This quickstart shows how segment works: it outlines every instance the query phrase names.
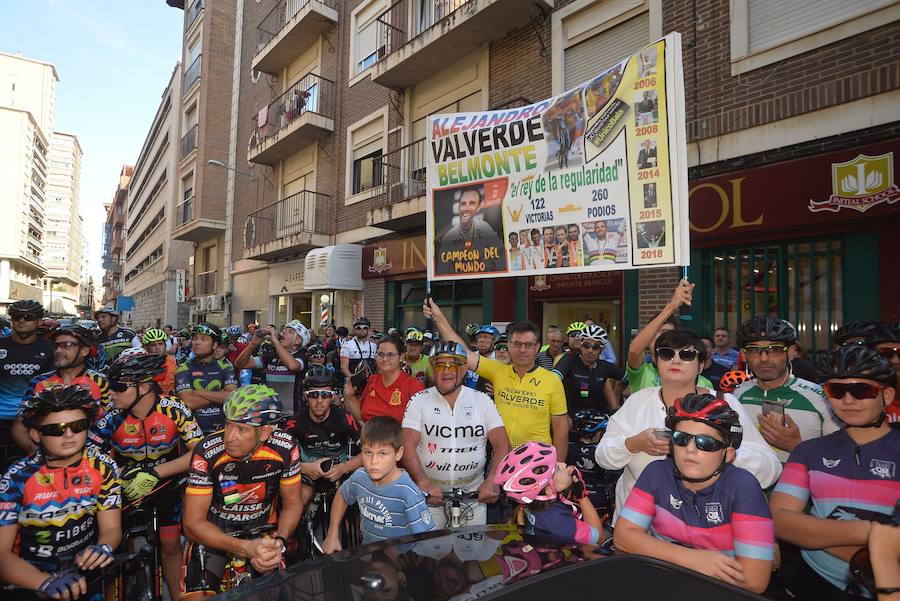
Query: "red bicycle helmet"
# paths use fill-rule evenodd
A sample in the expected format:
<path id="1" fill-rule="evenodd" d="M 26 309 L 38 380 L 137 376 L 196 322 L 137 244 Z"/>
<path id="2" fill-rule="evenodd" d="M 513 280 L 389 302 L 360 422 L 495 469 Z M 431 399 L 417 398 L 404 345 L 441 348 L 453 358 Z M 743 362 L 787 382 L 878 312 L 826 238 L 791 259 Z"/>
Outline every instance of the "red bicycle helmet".
<path id="1" fill-rule="evenodd" d="M 750 376 L 746 371 L 740 370 L 731 370 L 721 376 L 719 390 L 723 393 L 732 393 L 736 388 L 749 380 Z"/>

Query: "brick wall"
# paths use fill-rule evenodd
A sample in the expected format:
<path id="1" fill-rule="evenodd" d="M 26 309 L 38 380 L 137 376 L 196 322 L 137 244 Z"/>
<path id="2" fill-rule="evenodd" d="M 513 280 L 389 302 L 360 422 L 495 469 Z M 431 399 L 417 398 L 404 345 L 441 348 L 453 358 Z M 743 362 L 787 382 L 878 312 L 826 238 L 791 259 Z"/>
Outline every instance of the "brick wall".
<path id="1" fill-rule="evenodd" d="M 671 298 L 681 276 L 681 268 L 663 268 L 643 269 L 639 271 L 639 310 L 638 315 L 640 327 L 652 320 L 662 309 Z M 629 303 L 632 299 L 625 299 Z"/>
<path id="2" fill-rule="evenodd" d="M 519 98 L 523 98 L 532 103 L 550 97 L 552 93 L 550 45 L 550 19 L 549 14 L 537 31 L 530 25 L 515 30 L 505 37 L 492 43 L 489 50 L 489 99 L 490 108 L 502 106 Z"/>
<path id="3" fill-rule="evenodd" d="M 368 279 L 364 280 L 363 297 L 363 315 L 369 318 L 373 328 L 384 332 L 387 327 L 385 323 L 386 301 L 386 284 L 384 279 Z"/>

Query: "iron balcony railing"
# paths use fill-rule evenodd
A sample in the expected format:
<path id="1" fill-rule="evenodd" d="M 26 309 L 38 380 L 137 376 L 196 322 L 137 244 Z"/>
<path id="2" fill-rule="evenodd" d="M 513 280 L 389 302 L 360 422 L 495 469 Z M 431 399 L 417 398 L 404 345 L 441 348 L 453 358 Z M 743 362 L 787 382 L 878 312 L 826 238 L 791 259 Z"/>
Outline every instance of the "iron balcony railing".
<path id="1" fill-rule="evenodd" d="M 273 8 L 260 23 L 257 28 L 257 54 L 273 39 L 283 30 L 287 23 L 313 0 L 278 0 Z M 333 9 L 338 10 L 338 0 L 317 0 Z"/>
<path id="2" fill-rule="evenodd" d="M 194 196 L 192 195 L 177 205 L 176 210 L 176 222 L 177 226 L 183 225 L 193 219 L 193 212 Z"/>
<path id="3" fill-rule="evenodd" d="M 199 273 L 195 275 L 195 288 L 194 292 L 195 296 L 200 296 L 214 294 L 216 293 L 216 281 L 217 271 L 208 271 L 210 272 Z"/>
<path id="4" fill-rule="evenodd" d="M 198 55 L 184 73 L 182 93 L 183 96 L 187 94 L 196 82 L 200 79 L 201 71 L 201 63 L 202 55 Z"/>
<path id="5" fill-rule="evenodd" d="M 187 12 L 187 29 L 189 29 L 197 19 L 200 13 L 203 8 L 203 0 L 195 0 L 190 6 Z"/>
<path id="6" fill-rule="evenodd" d="M 188 155 L 192 151 L 197 148 L 197 143 L 198 125 L 194 125 L 182 138 L 180 144 L 180 158 L 182 159 Z"/>
<path id="7" fill-rule="evenodd" d="M 257 137 L 255 145 L 259 144 L 286 128 L 306 113 L 315 113 L 326 117 L 333 118 L 334 110 L 334 82 L 313 73 L 309 73 L 292 85 L 280 96 L 263 110 L 257 117 Z"/>
<path id="8" fill-rule="evenodd" d="M 432 28 L 451 18 L 460 10 L 474 10 L 476 4 L 475 0 L 434 0 L 418 3 L 412 19 L 412 28 L 408 30 L 408 0 L 397 0 L 376 18 L 376 46 L 379 50 L 376 62 L 381 60 L 386 56 L 396 51 L 413 39 Z"/>
<path id="9" fill-rule="evenodd" d="M 328 235 L 332 233 L 333 218 L 330 197 L 325 194 L 307 190 L 303 190 L 249 214 L 246 225 L 246 246 L 251 247 L 266 244 L 291 235 L 303 233 Z"/>
<path id="10" fill-rule="evenodd" d="M 389 205 L 393 203 L 425 194 L 427 182 L 426 177 L 427 150 L 426 139 L 423 138 L 401 147 L 384 155 L 381 159 L 383 192 L 373 199 L 373 207 L 377 208 Z"/>

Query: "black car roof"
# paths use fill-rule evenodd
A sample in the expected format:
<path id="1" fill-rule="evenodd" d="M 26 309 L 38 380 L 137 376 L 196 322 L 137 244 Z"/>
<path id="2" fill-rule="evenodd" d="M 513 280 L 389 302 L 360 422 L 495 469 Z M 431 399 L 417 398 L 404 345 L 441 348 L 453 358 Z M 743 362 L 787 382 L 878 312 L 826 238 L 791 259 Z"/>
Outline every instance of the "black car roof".
<path id="1" fill-rule="evenodd" d="M 300 563 L 215 598 L 230 601 L 277 599 L 281 601 L 363 601 L 369 599 L 407 601 L 467 601 L 472 600 L 559 601 L 563 599 L 643 600 L 650 599 L 702 599 L 706 601 L 764 598 L 668 563 L 646 557 L 610 554 L 607 550 L 591 545 L 560 544 L 527 536 L 516 526 L 497 525 L 465 528 L 455 531 L 442 530 L 363 546 L 320 559 Z"/>

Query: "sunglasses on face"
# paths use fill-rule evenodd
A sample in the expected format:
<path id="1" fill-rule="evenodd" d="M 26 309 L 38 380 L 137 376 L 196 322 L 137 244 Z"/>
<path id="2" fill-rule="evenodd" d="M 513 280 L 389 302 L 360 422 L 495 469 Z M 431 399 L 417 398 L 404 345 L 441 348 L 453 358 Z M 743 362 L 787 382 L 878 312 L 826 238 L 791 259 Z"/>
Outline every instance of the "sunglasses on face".
<path id="1" fill-rule="evenodd" d="M 687 447 L 692 439 L 694 440 L 696 448 L 701 451 L 708 452 L 714 452 L 722 449 L 727 448 L 727 444 L 711 436 L 705 435 L 696 435 L 676 430 L 672 432 L 671 437 L 672 444 L 678 446 Z"/>
<path id="2" fill-rule="evenodd" d="M 124 382 L 116 381 L 110 381 L 109 386 L 110 390 L 118 393 L 122 393 L 128 390 L 128 388 L 137 386 L 137 384 L 128 383 Z"/>
<path id="3" fill-rule="evenodd" d="M 765 352 L 770 355 L 777 356 L 784 354 L 787 350 L 787 346 L 783 345 L 771 345 L 767 346 L 749 345 L 744 347 L 744 352 L 749 356 L 758 356 L 762 353 Z"/>
<path id="4" fill-rule="evenodd" d="M 500 343 L 502 344 L 496 344 L 495 346 L 495 350 L 502 351 L 507 351 L 508 349 L 508 344 L 504 344 Z"/>
<path id="5" fill-rule="evenodd" d="M 678 350 L 668 347 L 661 347 L 656 350 L 657 359 L 664 361 L 670 361 L 674 359 L 676 353 L 681 361 L 686 363 L 694 361 L 699 355 L 699 351 L 692 347 L 685 348 Z"/>
<path id="6" fill-rule="evenodd" d="M 594 343 L 582 341 L 581 346 L 582 349 L 593 350 L 602 350 L 604 345 L 598 342 Z"/>
<path id="7" fill-rule="evenodd" d="M 370 328 L 367 326 L 354 326 L 354 329 L 357 330 L 367 330 Z"/>
<path id="8" fill-rule="evenodd" d="M 315 399 L 331 399 L 334 395 L 334 391 L 330 390 L 314 390 L 306 393 L 308 398 Z"/>
<path id="9" fill-rule="evenodd" d="M 75 434 L 85 431 L 90 427 L 91 423 L 90 419 L 85 418 L 76 421 L 47 424 L 35 427 L 39 433 L 45 436 L 56 437 L 60 437 L 64 436 L 67 429 L 70 429 Z"/>
<path id="10" fill-rule="evenodd" d="M 57 349 L 61 348 L 64 349 L 68 349 L 73 347 L 80 346 L 80 343 L 75 341 L 64 341 L 60 342 L 56 342 L 54 345 Z"/>
<path id="11" fill-rule="evenodd" d="M 37 316 L 29 314 L 18 314 L 10 316 L 11 321 L 37 321 Z"/>
<path id="12" fill-rule="evenodd" d="M 871 399 L 876 398 L 883 388 L 883 387 L 876 384 L 861 382 L 847 383 L 827 382 L 822 386 L 828 397 L 836 399 L 842 399 L 848 392 L 854 399 Z"/>
<path id="13" fill-rule="evenodd" d="M 884 347 L 877 349 L 881 356 L 888 360 L 890 360 L 895 357 L 900 356 L 900 347 Z"/>
<path id="14" fill-rule="evenodd" d="M 433 369 L 436 374 L 445 371 L 455 371 L 459 368 L 459 364 L 452 362 L 448 363 L 436 363 L 433 367 Z"/>

